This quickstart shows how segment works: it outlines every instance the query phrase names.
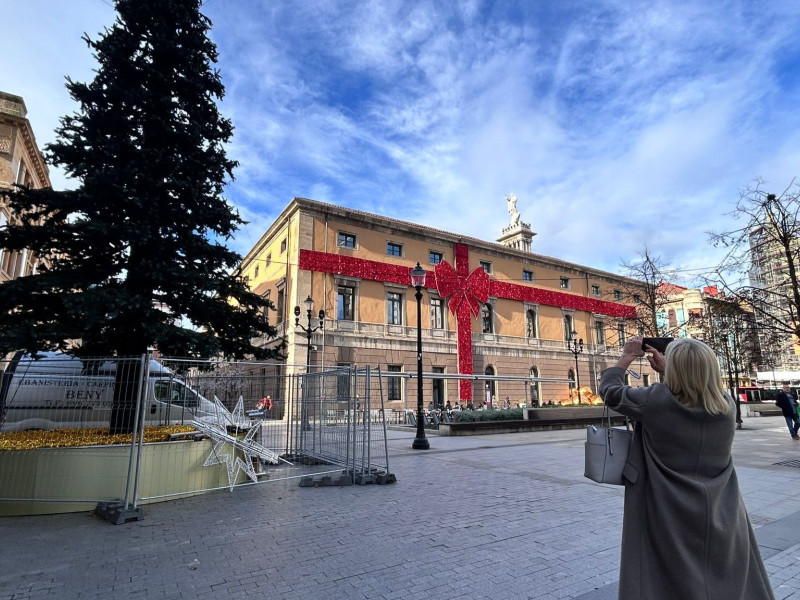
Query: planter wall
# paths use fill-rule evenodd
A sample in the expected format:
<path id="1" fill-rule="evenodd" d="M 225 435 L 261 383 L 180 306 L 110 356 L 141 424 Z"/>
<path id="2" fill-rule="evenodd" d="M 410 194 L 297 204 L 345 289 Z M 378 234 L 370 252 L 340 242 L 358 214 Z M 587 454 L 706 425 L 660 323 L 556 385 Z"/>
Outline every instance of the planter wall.
<path id="1" fill-rule="evenodd" d="M 496 434 L 583 428 L 593 424 L 598 424 L 602 421 L 603 406 L 595 407 L 539 408 L 523 409 L 524 420 L 457 422 L 449 424 L 440 424 L 438 434 L 445 436 L 474 435 Z M 614 411 L 610 411 L 612 425 L 624 425 L 625 418 Z"/>
<path id="2" fill-rule="evenodd" d="M 98 501 L 108 501 L 124 498 L 131 445 L 116 445 L 69 448 L 49 448 L 30 450 L 0 452 L 0 516 L 92 511 Z M 227 471 L 223 465 L 202 466 L 214 447 L 210 439 L 199 441 L 181 441 L 145 444 L 142 449 L 142 460 L 138 490 L 139 503 L 143 504 L 193 495 L 208 489 L 228 486 Z M 239 473 L 237 482 L 244 481 L 244 475 Z"/>

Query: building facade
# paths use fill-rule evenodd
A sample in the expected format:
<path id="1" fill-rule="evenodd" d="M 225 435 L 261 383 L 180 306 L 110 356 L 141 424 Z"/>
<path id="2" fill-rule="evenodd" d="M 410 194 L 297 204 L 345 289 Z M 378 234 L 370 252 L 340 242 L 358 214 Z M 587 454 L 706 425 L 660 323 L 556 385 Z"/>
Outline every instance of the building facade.
<path id="1" fill-rule="evenodd" d="M 776 237 L 775 228 L 767 225 L 754 228 L 749 234 L 749 242 L 751 254 L 749 277 L 751 285 L 756 291 L 754 295 L 755 312 L 762 347 L 764 351 L 762 369 L 767 370 L 778 370 L 795 374 L 791 379 L 800 379 L 800 347 L 794 335 L 776 332 L 772 320 L 765 315 L 775 315 L 778 320 L 791 324 L 795 318 L 791 300 L 794 296 L 788 274 L 790 268 L 785 249 Z M 794 238 L 791 243 L 790 251 L 793 255 L 795 262 L 800 254 L 800 239 Z"/>
<path id="2" fill-rule="evenodd" d="M 603 299 L 623 283 L 629 288 L 636 282 L 620 276 L 530 252 L 530 241 L 534 234 L 508 201 L 512 220 L 497 243 L 306 199 L 294 198 L 246 256 L 239 269 L 253 291 L 271 299 L 277 309 L 269 316 L 278 329 L 278 340 L 264 340 L 265 345 L 286 341 L 287 369 L 298 371 L 345 365 L 376 366 L 388 372 L 416 373 L 417 304 L 409 273 L 418 262 L 428 272 L 420 303 L 426 403 L 478 403 L 509 398 L 512 404 L 575 402 L 574 388 L 580 384 L 583 403 L 596 391 L 599 372 L 616 361 L 623 341 L 636 333 L 634 306 Z M 648 385 L 656 380 L 645 359 L 633 367 L 632 385 Z M 391 406 L 406 405 L 406 388 L 391 381 L 386 395 Z M 317 327 L 319 310 L 325 311 L 323 326 L 309 339 L 294 323 L 298 312 L 301 325 Z M 313 300 L 310 324 L 304 300 Z M 576 356 L 567 340 L 580 340 Z M 522 378 L 552 379 L 525 384 Z M 490 376 L 488 381 L 476 381 L 471 375 Z"/>
<path id="3" fill-rule="evenodd" d="M 665 282 L 659 285 L 657 291 L 659 298 L 659 307 L 656 315 L 658 331 L 669 337 L 685 337 L 702 339 L 705 335 L 707 310 L 706 299 L 710 297 L 716 297 L 718 293 L 715 286 L 708 286 L 702 289 L 685 287 Z"/>
<path id="4" fill-rule="evenodd" d="M 23 98 L 0 91 L 0 226 L 19 223 L 19 217 L 8 206 L 6 195 L 13 192 L 17 184 L 36 189 L 50 187 L 51 184 L 47 167 L 37 145 L 30 123 L 26 117 L 27 112 Z M 9 251 L 0 248 L 0 282 L 35 273 L 42 259 L 27 251 Z"/>

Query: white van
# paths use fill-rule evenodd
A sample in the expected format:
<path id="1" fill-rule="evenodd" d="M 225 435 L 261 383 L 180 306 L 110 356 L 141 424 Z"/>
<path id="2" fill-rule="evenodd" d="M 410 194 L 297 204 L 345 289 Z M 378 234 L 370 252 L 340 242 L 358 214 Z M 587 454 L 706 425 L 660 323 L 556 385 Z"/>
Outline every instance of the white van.
<path id="1" fill-rule="evenodd" d="M 75 357 L 59 353 L 38 353 L 37 359 L 19 352 L 7 365 L 0 384 L 0 431 L 88 427 L 104 427 L 109 425 L 114 392 L 117 362 L 113 360 L 96 361 L 87 372 L 87 363 Z M 218 412 L 215 404 L 198 394 L 156 360 L 151 360 L 147 384 L 144 420 L 146 425 L 188 422 L 195 418 L 210 418 Z"/>

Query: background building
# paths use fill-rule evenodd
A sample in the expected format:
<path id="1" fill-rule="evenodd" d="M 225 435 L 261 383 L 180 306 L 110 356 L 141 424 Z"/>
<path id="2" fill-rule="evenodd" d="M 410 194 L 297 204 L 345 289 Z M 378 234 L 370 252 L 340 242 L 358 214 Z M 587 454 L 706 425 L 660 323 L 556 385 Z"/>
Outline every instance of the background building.
<path id="1" fill-rule="evenodd" d="M 780 371 L 787 374 L 786 379 L 800 380 L 800 349 L 794 336 L 783 332 L 776 332 L 771 315 L 783 320 L 790 320 L 793 312 L 793 305 L 791 300 L 794 296 L 788 273 L 789 266 L 784 249 L 776 239 L 772 228 L 761 226 L 753 229 L 749 234 L 751 260 L 749 276 L 751 285 L 755 288 L 754 301 L 756 308 L 755 314 L 763 353 L 763 362 L 761 366 L 764 371 Z M 796 257 L 800 249 L 800 240 L 795 239 L 792 244 L 792 252 Z"/>
<path id="2" fill-rule="evenodd" d="M 438 229 L 296 197 L 243 259 L 240 270 L 254 291 L 270 298 L 277 307 L 272 321 L 278 326 L 278 337 L 286 340 L 287 368 L 297 370 L 341 365 L 380 366 L 384 371 L 416 372 L 416 300 L 409 273 L 418 261 L 428 272 L 422 300 L 423 370 L 432 376 L 425 381 L 425 402 L 480 402 L 488 395 L 500 401 L 508 395 L 513 404 L 525 401 L 530 391 L 519 381 L 491 381 L 486 390 L 482 382 L 439 379 L 434 375 L 479 374 L 560 379 L 533 385 L 532 396 L 542 402 L 568 402 L 571 386 L 566 380 L 576 380 L 576 358 L 566 345 L 574 330 L 584 345 L 577 357 L 577 379 L 587 391 L 596 392 L 598 372 L 617 361 L 620 345 L 636 332 L 633 305 L 603 300 L 613 288 L 636 284 L 627 278 L 530 252 L 530 241 L 535 234 L 522 222 L 509 196 L 510 225 L 502 231 L 501 243 L 489 242 Z M 315 332 L 310 340 L 295 328 L 294 307 L 300 306 L 300 324 L 307 325 L 306 298 L 314 300 L 312 315 L 325 310 L 324 328 Z M 632 380 L 633 385 L 648 385 L 656 380 L 645 359 L 631 369 L 641 378 Z M 405 403 L 403 385 L 391 383 L 386 395 L 391 402 Z"/>
<path id="3" fill-rule="evenodd" d="M 6 193 L 13 193 L 14 185 L 22 185 L 36 189 L 50 187 L 50 181 L 47 167 L 37 145 L 30 123 L 26 117 L 27 113 L 23 98 L 0 91 L 0 228 L 9 223 L 19 223 L 18 216 L 12 212 L 7 202 Z M 18 277 L 35 273 L 41 259 L 26 250 L 19 252 L 0 249 L 0 282 Z"/>

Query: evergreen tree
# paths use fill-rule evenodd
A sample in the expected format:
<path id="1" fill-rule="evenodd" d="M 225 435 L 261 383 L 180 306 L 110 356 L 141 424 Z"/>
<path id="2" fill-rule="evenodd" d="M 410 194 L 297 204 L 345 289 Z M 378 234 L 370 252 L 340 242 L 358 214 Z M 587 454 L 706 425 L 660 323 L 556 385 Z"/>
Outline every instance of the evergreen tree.
<path id="1" fill-rule="evenodd" d="M 207 35 L 212 23 L 200 12 L 201 0 L 116 0 L 117 20 L 96 41 L 84 36 L 99 65 L 90 84 L 67 80 L 67 88 L 80 110 L 61 119 L 56 141 L 46 147 L 45 157 L 81 184 L 71 191 L 21 189 L 8 199 L 13 209 L 25 215 L 25 224 L 0 231 L 0 247 L 30 250 L 53 261 L 35 275 L 0 284 L 0 351 L 62 349 L 81 355 L 114 354 L 124 356 L 143 354 L 151 344 L 167 355 L 271 358 L 276 352 L 251 345 L 254 338 L 275 335 L 264 314 L 269 301 L 253 293 L 234 270 L 241 257 L 223 244 L 244 221 L 221 195 L 236 163 L 226 157 L 224 146 L 232 137 L 232 123 L 220 116 L 216 103 L 225 94 L 219 73 L 214 67 L 218 51 Z"/>

